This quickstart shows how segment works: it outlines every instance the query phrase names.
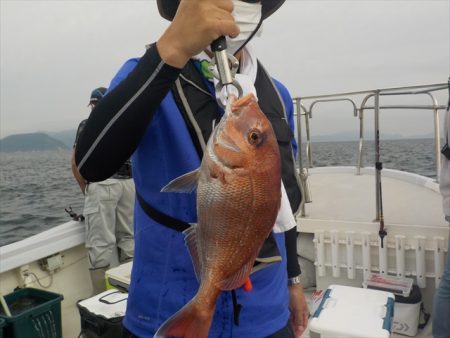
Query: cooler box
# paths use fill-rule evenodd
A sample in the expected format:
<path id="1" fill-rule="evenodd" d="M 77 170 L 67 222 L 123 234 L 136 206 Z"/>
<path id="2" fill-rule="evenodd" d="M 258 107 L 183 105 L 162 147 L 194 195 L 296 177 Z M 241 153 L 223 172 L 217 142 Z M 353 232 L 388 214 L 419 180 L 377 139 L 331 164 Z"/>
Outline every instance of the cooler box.
<path id="1" fill-rule="evenodd" d="M 395 302 L 392 332 L 398 333 L 409 336 L 415 336 L 420 325 L 419 320 L 421 310 L 422 300 L 420 289 L 415 285 L 413 285 L 413 279 L 404 277 L 388 276 L 375 273 L 371 273 L 363 283 L 363 286 L 372 289 L 382 290 L 392 292 L 395 296 Z M 427 314 L 425 314 L 425 326 L 428 319 Z"/>
<path id="2" fill-rule="evenodd" d="M 396 295 L 395 304 L 394 316 L 393 321 L 393 327 L 392 331 L 403 335 L 412 336 L 416 336 L 419 326 L 419 321 L 421 309 L 422 302 L 422 298 L 420 290 L 418 286 L 414 285 L 411 292 L 409 296 L 407 297 Z"/>
<path id="3" fill-rule="evenodd" d="M 389 338 L 390 337 L 395 299 L 394 295 L 389 292 L 352 287 L 337 285 L 330 285 L 325 292 L 320 304 L 309 323 L 310 338 Z"/>
<path id="4" fill-rule="evenodd" d="M 122 290 L 128 291 L 130 283 L 131 277 L 132 261 L 130 261 L 106 271 L 105 276 L 107 283 L 107 287 L 108 289 L 112 288 L 116 288 Z"/>
<path id="5" fill-rule="evenodd" d="M 61 311 L 61 301 L 64 299 L 62 295 L 38 289 L 30 288 L 23 288 L 5 296 L 6 303 L 7 303 L 11 313 L 12 317 L 6 317 L 4 313 L 0 313 L 1 317 L 5 320 L 6 325 L 3 329 L 3 338 L 28 338 L 35 337 L 62 338 Z"/>
<path id="6" fill-rule="evenodd" d="M 124 317 L 126 309 L 128 295 L 127 293 L 123 293 L 116 289 L 110 289 L 95 296 L 81 301 L 77 303 L 81 320 L 81 332 L 83 338 L 122 338 L 122 321 Z"/>

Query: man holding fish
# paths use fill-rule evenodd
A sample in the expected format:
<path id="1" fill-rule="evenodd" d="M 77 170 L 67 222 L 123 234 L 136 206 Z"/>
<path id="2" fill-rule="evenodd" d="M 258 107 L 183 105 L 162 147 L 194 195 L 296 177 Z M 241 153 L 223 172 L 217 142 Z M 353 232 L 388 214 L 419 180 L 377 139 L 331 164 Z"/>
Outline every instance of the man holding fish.
<path id="1" fill-rule="evenodd" d="M 300 208 L 301 196 L 294 165 L 293 110 L 291 97 L 283 85 L 270 77 L 256 57 L 248 41 L 258 34 L 262 22 L 281 6 L 285 0 L 240 1 L 236 0 L 158 0 L 160 15 L 172 22 L 156 43 L 149 45 L 143 57 L 128 60 L 113 79 L 108 93 L 92 113 L 77 146 L 76 163 L 82 175 L 90 181 L 102 180 L 126 159 L 132 155 L 137 202 L 135 209 L 135 254 L 130 285 L 124 337 L 185 337 L 192 338 L 223 337 L 288 338 L 301 336 L 307 325 L 308 310 L 299 280 L 300 269 L 297 261 L 295 220 L 292 214 Z M 235 82 L 243 89 L 243 98 L 235 98 L 232 85 L 218 90 L 210 44 L 221 36 L 227 37 L 227 52 L 235 56 L 240 64 Z M 224 111 L 218 101 L 227 105 Z"/>

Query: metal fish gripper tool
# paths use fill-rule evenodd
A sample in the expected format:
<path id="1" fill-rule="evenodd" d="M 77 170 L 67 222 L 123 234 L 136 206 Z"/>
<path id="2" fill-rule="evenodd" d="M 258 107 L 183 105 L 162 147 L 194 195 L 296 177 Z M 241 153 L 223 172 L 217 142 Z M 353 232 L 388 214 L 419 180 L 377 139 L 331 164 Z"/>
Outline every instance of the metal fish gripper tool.
<path id="1" fill-rule="evenodd" d="M 223 87 L 225 87 L 227 91 L 227 102 L 230 96 L 229 86 L 232 85 L 238 90 L 238 98 L 242 97 L 243 93 L 242 87 L 235 78 L 236 73 L 239 67 L 239 61 L 232 55 L 227 53 L 226 38 L 223 36 L 215 40 L 211 45 L 211 49 L 214 54 L 214 56 L 210 64 L 209 69 L 218 82 L 215 88 L 218 104 L 224 109 L 226 105 L 219 99 Z"/>

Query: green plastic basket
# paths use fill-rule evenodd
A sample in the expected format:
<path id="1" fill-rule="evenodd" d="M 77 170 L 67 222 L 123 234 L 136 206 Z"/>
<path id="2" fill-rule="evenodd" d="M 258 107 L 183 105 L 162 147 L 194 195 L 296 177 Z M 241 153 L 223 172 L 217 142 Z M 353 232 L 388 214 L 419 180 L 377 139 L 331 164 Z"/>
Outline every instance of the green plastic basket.
<path id="1" fill-rule="evenodd" d="M 62 295 L 38 289 L 30 288 L 23 288 L 5 296 L 5 299 L 11 311 L 11 317 L 6 317 L 3 312 L 0 317 L 7 321 L 3 331 L 4 338 L 62 338 L 61 307 Z"/>

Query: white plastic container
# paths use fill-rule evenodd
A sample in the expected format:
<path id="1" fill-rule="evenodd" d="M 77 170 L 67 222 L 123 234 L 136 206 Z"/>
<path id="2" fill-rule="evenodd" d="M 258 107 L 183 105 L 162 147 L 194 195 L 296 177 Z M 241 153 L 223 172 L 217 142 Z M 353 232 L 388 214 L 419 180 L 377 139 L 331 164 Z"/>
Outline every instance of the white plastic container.
<path id="1" fill-rule="evenodd" d="M 392 331 L 404 335 L 411 336 L 415 336 L 417 333 L 419 324 L 420 312 L 422 301 L 421 293 L 419 288 L 417 286 L 413 286 L 412 290 L 409 297 L 396 296 L 395 308 L 394 309 L 393 327 Z"/>
<path id="2" fill-rule="evenodd" d="M 309 323 L 310 337 L 314 338 L 390 338 L 395 298 L 392 293 L 383 291 L 352 287 L 337 285 L 330 285 L 326 291 L 320 304 Z"/>
<path id="3" fill-rule="evenodd" d="M 409 297 L 413 284 L 413 279 L 411 278 L 390 276 L 380 275 L 382 274 L 371 273 L 368 277 L 363 283 L 363 287 L 373 289 L 391 292 L 396 295 L 404 297 Z"/>
<path id="4" fill-rule="evenodd" d="M 108 270 L 105 273 L 105 277 L 109 285 L 118 289 L 128 291 L 129 285 L 130 285 L 131 277 L 132 261 L 128 262 Z"/>
<path id="5" fill-rule="evenodd" d="M 110 338 L 122 338 L 122 322 L 125 315 L 128 295 L 127 293 L 122 293 L 115 289 L 110 289 L 90 298 L 78 302 L 77 305 L 80 315 L 81 323 L 81 332 L 80 336 L 91 338 L 101 338 L 105 337 Z"/>

